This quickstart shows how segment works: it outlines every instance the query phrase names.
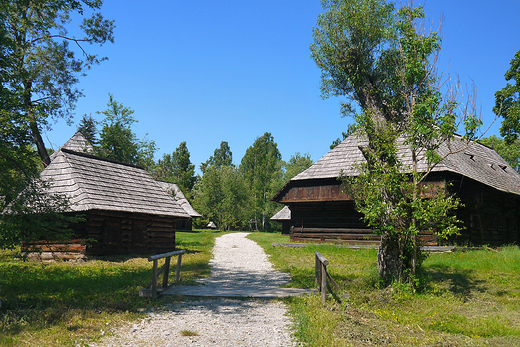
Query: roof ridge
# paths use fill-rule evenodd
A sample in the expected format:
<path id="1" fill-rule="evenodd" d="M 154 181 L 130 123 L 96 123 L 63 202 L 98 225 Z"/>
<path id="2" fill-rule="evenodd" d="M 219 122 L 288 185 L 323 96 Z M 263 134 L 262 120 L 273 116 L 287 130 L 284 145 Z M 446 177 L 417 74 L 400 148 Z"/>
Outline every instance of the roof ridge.
<path id="1" fill-rule="evenodd" d="M 68 153 L 77 155 L 93 159 L 105 161 L 113 163 L 127 166 L 132 167 L 139 169 L 145 170 L 146 169 L 142 166 L 134 164 L 127 163 L 116 160 L 103 157 L 88 153 L 84 152 L 79 152 L 72 150 L 64 148 L 63 148 L 59 150 L 66 152 L 64 153 Z"/>

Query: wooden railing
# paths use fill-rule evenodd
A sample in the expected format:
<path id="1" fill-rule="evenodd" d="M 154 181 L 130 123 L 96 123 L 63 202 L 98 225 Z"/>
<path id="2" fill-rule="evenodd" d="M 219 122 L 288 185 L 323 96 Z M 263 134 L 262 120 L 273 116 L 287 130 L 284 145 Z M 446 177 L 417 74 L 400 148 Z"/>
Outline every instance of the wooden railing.
<path id="1" fill-rule="evenodd" d="M 148 287 L 140 290 L 138 294 L 142 297 L 150 297 L 155 298 L 170 286 L 172 285 L 168 283 L 168 279 L 170 270 L 171 257 L 176 255 L 178 256 L 177 263 L 176 271 L 175 282 L 179 282 L 181 268 L 182 256 L 187 250 L 180 250 L 151 256 L 147 259 L 150 261 L 153 261 L 152 280 Z M 162 273 L 163 275 L 162 287 L 158 289 L 158 276 Z M 164 258 L 165 258 L 165 262 L 161 269 L 158 269 L 158 260 Z"/>
<path id="2" fill-rule="evenodd" d="M 337 291 L 340 291 L 340 288 L 327 271 L 327 266 L 329 265 L 329 261 L 322 255 L 317 251 L 315 251 L 315 268 L 316 282 L 318 285 L 318 289 L 321 295 L 321 300 L 324 304 L 326 300 L 327 282 L 327 277 L 329 278 L 332 284 L 333 284 Z"/>

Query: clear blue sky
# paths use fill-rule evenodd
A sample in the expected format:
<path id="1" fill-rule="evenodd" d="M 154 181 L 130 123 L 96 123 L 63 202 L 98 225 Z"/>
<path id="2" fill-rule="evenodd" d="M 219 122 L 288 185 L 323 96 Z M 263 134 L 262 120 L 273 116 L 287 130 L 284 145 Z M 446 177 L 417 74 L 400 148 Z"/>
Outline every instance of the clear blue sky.
<path id="1" fill-rule="evenodd" d="M 109 60 L 92 68 L 79 84 L 85 95 L 77 104 L 75 122 L 70 128 L 62 119 L 43 135 L 47 145 L 56 149 L 72 136 L 82 115 L 91 114 L 97 120 L 104 118 L 94 112 L 107 109 L 108 93 L 112 93 L 117 101 L 135 110 L 134 117 L 138 120 L 133 129 L 138 137 L 154 140 L 159 148 L 156 159 L 174 151 L 182 141 L 186 141 L 193 162 L 198 168 L 224 140 L 229 142 L 235 164 L 239 164 L 246 150 L 256 138 L 267 132 L 271 132 L 285 161 L 296 152 L 307 153 L 316 161 L 329 151 L 330 144 L 346 130 L 350 119 L 340 118 L 339 99 L 321 100 L 319 86 L 320 72 L 311 58 L 309 47 L 317 17 L 322 10 L 319 0 L 239 0 L 144 1 L 140 0 L 106 1 L 101 11 L 106 18 L 115 20 L 115 43 L 100 47 L 86 47 L 91 51 L 108 56 Z M 478 103 L 486 127 L 493 119 L 494 93 L 505 85 L 504 75 L 516 51 L 520 49 L 520 0 L 422 0 L 428 18 L 438 26 L 438 18 L 444 17 L 442 33 L 443 45 L 439 70 L 448 72 L 455 78 L 459 76 L 463 85 L 471 86 L 472 81 L 476 84 Z M 498 134 L 499 120 L 486 135 Z"/>

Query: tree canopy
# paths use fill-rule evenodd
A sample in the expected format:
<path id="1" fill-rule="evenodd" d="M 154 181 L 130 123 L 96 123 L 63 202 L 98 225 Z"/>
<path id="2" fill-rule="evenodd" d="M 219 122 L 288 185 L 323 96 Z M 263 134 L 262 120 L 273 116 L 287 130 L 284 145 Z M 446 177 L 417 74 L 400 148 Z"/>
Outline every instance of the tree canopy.
<path id="1" fill-rule="evenodd" d="M 88 54 L 83 44 L 102 44 L 114 41 L 113 32 L 113 21 L 105 20 L 101 14 L 95 11 L 100 9 L 103 1 L 75 0 L 46 1 L 42 0 L 25 1 L 14 0 L 1 2 L 2 18 L 2 46 L 10 51 L 6 57 L 6 67 L 2 73 L 2 87 L 12 92 L 9 109 L 24 115 L 22 119 L 29 127 L 33 141 L 43 162 L 48 165 L 50 161 L 40 133 L 41 128 L 49 125 L 48 118 L 63 118 L 69 122 L 76 102 L 82 94 L 76 87 L 80 77 L 93 65 L 105 59 L 93 54 Z M 91 17 L 84 18 L 80 26 L 84 36 L 78 37 L 69 35 L 67 28 L 73 14 L 83 17 L 88 10 L 94 11 Z M 69 45 L 71 41 L 75 47 L 79 47 L 79 57 Z"/>
<path id="2" fill-rule="evenodd" d="M 232 153 L 229 146 L 228 141 L 222 141 L 219 148 L 215 149 L 214 153 L 206 162 L 201 164 L 200 168 L 203 173 L 207 167 L 212 166 L 218 166 L 216 167 L 225 166 L 233 166 Z"/>
<path id="3" fill-rule="evenodd" d="M 211 221 L 215 223 L 220 230 L 238 230 L 236 229 L 247 227 L 247 219 L 251 201 L 247 182 L 236 168 L 228 165 L 211 165 L 206 168 L 202 177 L 194 188 L 195 208 Z"/>
<path id="4" fill-rule="evenodd" d="M 182 141 L 172 154 L 164 154 L 162 159 L 159 160 L 156 169 L 158 178 L 176 183 L 181 189 L 187 197 L 191 195 L 190 193 L 196 181 L 195 170 L 195 165 L 191 163 L 189 150 L 188 150 L 186 141 Z"/>
<path id="5" fill-rule="evenodd" d="M 505 87 L 495 93 L 495 105 L 493 108 L 493 112 L 498 116 L 503 118 L 502 124 L 500 128 L 501 135 L 505 140 L 507 144 L 511 144 L 517 140 L 520 133 L 520 50 L 516 52 L 515 56 L 510 63 L 511 66 L 505 74 L 506 81 L 514 81 L 514 84 L 507 83 Z"/>
<path id="6" fill-rule="evenodd" d="M 302 155 L 298 152 L 291 156 L 291 158 L 284 165 L 285 172 L 284 173 L 284 182 L 286 183 L 294 177 L 308 168 L 314 163 L 311 159 L 310 154 L 307 153 Z"/>
<path id="7" fill-rule="evenodd" d="M 154 141 L 139 140 L 131 128 L 132 124 L 138 121 L 132 118 L 133 110 L 116 101 L 111 93 L 109 99 L 107 110 L 96 113 L 105 115 L 105 117 L 101 122 L 101 128 L 99 144 L 96 151 L 98 155 L 110 159 L 130 164 L 140 165 L 148 169 L 154 164 L 154 154 L 157 149 Z"/>
<path id="8" fill-rule="evenodd" d="M 266 132 L 262 136 L 257 138 L 253 144 L 246 151 L 240 165 L 240 171 L 248 183 L 253 201 L 253 210 L 251 215 L 251 219 L 255 225 L 255 229 L 258 229 L 258 222 L 260 222 L 261 230 L 265 231 L 268 226 L 269 219 L 276 209 L 275 204 L 269 200 L 283 185 L 282 174 L 282 164 L 281 155 L 271 133 Z"/>

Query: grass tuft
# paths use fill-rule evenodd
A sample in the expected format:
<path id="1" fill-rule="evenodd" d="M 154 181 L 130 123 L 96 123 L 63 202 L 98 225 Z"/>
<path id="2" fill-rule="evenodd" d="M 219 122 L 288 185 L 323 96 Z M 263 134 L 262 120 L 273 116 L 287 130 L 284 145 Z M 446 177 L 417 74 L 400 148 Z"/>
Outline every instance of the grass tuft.
<path id="1" fill-rule="evenodd" d="M 182 334 L 180 335 L 189 337 L 192 336 L 196 336 L 200 335 L 195 331 L 189 330 L 183 330 L 179 332 Z"/>

